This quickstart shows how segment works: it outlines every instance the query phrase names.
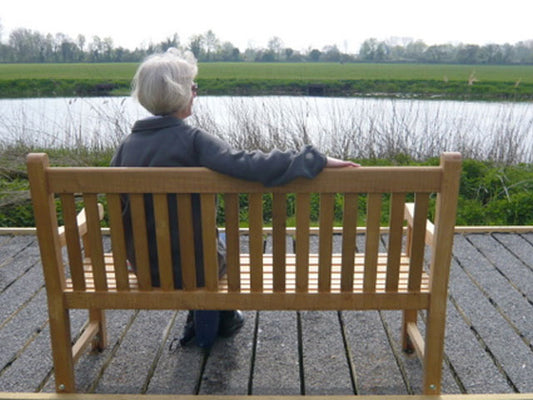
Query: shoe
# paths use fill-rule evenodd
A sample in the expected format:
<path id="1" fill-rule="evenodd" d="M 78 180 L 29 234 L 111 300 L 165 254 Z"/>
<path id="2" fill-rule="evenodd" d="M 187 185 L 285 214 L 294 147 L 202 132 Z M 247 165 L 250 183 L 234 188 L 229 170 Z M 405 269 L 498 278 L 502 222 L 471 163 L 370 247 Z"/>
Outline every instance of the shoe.
<path id="1" fill-rule="evenodd" d="M 239 310 L 234 310 L 230 311 L 220 311 L 220 319 L 218 333 L 220 337 L 226 338 L 230 337 L 240 330 L 244 324 L 245 320 L 243 313 Z"/>

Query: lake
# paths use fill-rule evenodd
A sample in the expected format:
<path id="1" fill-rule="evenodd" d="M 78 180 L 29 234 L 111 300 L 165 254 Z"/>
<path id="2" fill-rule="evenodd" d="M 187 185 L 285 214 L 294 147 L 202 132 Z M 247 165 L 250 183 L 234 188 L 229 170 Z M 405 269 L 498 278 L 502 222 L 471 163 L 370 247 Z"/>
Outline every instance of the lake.
<path id="1" fill-rule="evenodd" d="M 199 126 L 241 148 L 292 148 L 311 142 L 330 155 L 346 158 L 388 157 L 400 153 L 410 154 L 417 159 L 438 155 L 441 151 L 460 151 L 467 157 L 512 162 L 533 162 L 533 105 L 529 103 L 495 102 L 473 102 L 396 99 L 269 96 L 261 97 L 227 97 L 201 96 L 195 100 L 194 115 L 188 119 L 190 124 Z M 128 97 L 104 97 L 100 98 L 64 98 L 0 99 L 0 143 L 5 145 L 20 142 L 33 147 L 116 146 L 127 133 L 135 120 L 149 115 L 142 107 Z"/>

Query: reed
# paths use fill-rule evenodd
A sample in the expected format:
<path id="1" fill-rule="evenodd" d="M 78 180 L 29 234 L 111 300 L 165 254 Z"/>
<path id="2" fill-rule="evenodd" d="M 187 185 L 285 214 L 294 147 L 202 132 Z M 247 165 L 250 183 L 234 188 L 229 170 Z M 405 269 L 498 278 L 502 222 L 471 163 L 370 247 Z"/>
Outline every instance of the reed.
<path id="1" fill-rule="evenodd" d="M 313 144 L 329 155 L 345 159 L 379 159 L 423 161 L 437 156 L 444 151 L 459 151 L 467 158 L 486 161 L 494 161 L 502 164 L 533 163 L 533 114 L 524 107 L 507 107 L 491 103 L 486 105 L 487 111 L 475 114 L 461 108 L 468 107 L 468 103 L 452 102 L 433 103 L 430 108 L 427 102 L 413 102 L 398 100 L 364 101 L 350 104 L 341 99 L 308 98 L 305 102 L 289 97 L 258 97 L 252 98 L 228 97 L 207 101 L 199 101 L 189 122 L 221 138 L 234 147 L 247 150 L 295 149 L 307 144 Z M 79 99 L 68 99 L 67 112 L 60 119 L 47 109 L 40 118 L 23 108 L 0 115 L 0 148 L 21 147 L 31 150 L 40 149 L 64 149 L 83 154 L 112 152 L 129 132 L 134 121 L 140 114 L 131 113 L 131 105 L 123 98 L 94 103 Z M 85 110 L 82 116 L 76 112 L 81 106 Z"/>
<path id="2" fill-rule="evenodd" d="M 287 100 L 278 102 L 259 97 L 255 102 L 237 100 L 230 99 L 223 117 L 215 117 L 216 113 L 207 104 L 197 108 L 190 122 L 229 142 L 233 146 L 249 150 L 256 149 L 268 151 L 274 148 L 285 149 L 297 148 L 305 144 L 313 144 L 331 156 L 347 159 L 391 159 L 408 158 L 415 161 L 421 161 L 437 156 L 444 151 L 459 151 L 467 158 L 486 161 L 493 161 L 507 165 L 533 162 L 533 115 L 511 108 L 494 106 L 486 112 L 497 112 L 496 124 L 486 124 L 486 115 L 470 115 L 462 110 L 449 109 L 445 106 L 429 109 L 421 103 L 387 100 L 380 112 L 371 109 L 376 103 L 362 103 L 350 108 L 333 100 L 316 104 L 311 101 L 304 106 L 293 104 Z"/>

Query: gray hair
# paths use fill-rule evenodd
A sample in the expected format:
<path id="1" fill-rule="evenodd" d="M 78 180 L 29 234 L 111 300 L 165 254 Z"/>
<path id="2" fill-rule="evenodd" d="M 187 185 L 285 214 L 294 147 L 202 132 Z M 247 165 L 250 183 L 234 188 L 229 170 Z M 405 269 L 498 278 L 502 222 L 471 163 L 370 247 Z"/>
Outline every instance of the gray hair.
<path id="1" fill-rule="evenodd" d="M 192 90 L 192 85 L 198 71 L 197 62 L 194 56 L 191 52 L 182 52 L 174 48 L 170 48 L 164 53 L 154 54 L 146 58 L 139 67 L 133 79 L 132 86 L 132 96 L 138 100 L 141 105 L 154 115 L 167 115 L 185 109 L 189 103 L 193 95 Z"/>

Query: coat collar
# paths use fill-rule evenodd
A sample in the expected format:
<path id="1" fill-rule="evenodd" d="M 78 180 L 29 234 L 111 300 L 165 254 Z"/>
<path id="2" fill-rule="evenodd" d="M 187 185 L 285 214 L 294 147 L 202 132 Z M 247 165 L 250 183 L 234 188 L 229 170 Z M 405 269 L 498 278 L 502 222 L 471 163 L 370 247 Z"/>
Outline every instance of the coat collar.
<path id="1" fill-rule="evenodd" d="M 184 121 L 178 118 L 171 116 L 152 116 L 150 117 L 136 121 L 132 129 L 132 133 L 134 133 L 149 130 L 158 130 L 172 127 L 177 126 L 184 124 Z"/>

